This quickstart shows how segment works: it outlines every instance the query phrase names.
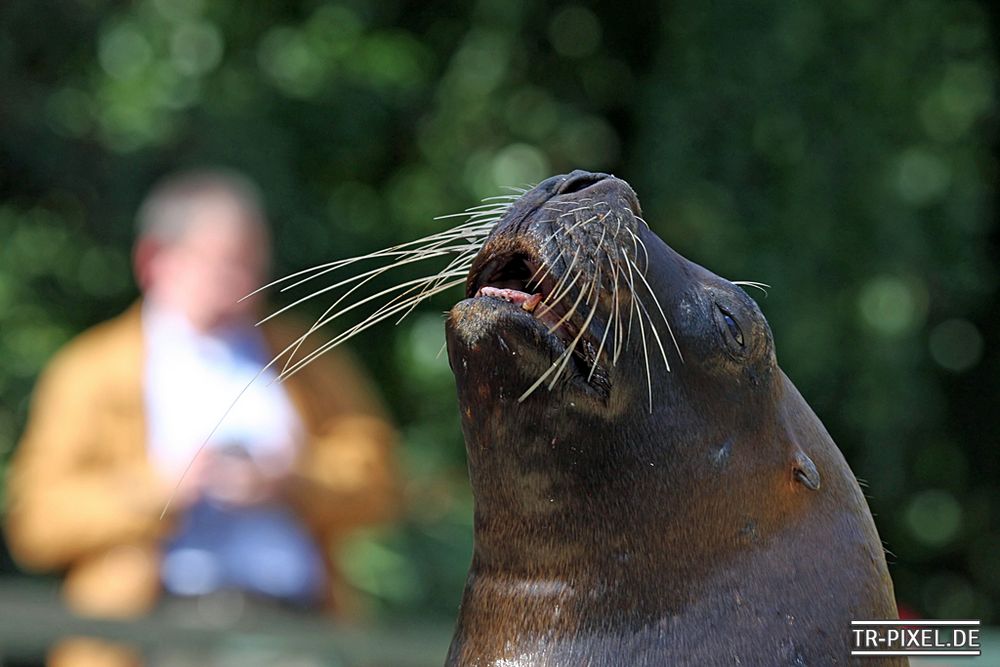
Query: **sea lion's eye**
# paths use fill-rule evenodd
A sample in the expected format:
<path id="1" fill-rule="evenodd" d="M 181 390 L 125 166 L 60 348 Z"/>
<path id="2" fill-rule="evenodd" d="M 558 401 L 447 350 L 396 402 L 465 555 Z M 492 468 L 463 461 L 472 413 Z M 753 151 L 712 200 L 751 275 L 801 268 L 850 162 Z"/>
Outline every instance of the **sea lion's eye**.
<path id="1" fill-rule="evenodd" d="M 722 315 L 722 318 L 730 334 L 733 338 L 741 347 L 744 346 L 744 340 L 742 331 L 733 317 L 730 313 L 720 306 L 716 306 Z"/>

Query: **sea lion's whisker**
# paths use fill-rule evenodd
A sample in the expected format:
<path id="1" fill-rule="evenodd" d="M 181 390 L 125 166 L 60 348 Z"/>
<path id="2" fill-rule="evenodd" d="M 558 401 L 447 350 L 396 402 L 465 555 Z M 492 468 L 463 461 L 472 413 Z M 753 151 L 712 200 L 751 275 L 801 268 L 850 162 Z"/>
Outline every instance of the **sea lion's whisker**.
<path id="1" fill-rule="evenodd" d="M 612 366 L 616 365 L 621 352 L 624 347 L 624 332 L 620 308 L 619 287 L 618 270 L 615 263 L 609 255 L 608 258 L 608 263 L 612 270 L 613 286 L 613 300 L 614 306 L 611 317 L 614 318 L 616 330 L 614 344 L 614 350 L 612 360 Z"/>
<path id="2" fill-rule="evenodd" d="M 391 264 L 371 270 L 312 293 L 306 297 L 262 320 L 262 322 L 304 301 L 331 290 L 367 276 L 380 273 L 410 263 L 453 253 L 464 253 L 481 247 L 482 239 L 469 240 L 475 228 L 470 229 L 464 224 L 446 231 L 423 239 L 424 245 L 418 248 L 402 250 L 386 250 L 340 261 L 321 272 L 283 288 L 282 292 L 289 290 L 332 270 L 348 264 L 368 259 L 390 256 L 398 256 Z M 464 241 L 459 245 L 447 247 L 447 244 L 458 240 Z M 485 229 L 479 235 L 485 236 L 489 231 Z"/>
<path id="3" fill-rule="evenodd" d="M 439 256 L 443 253 L 415 258 L 405 261 L 400 261 L 386 267 L 382 267 L 367 272 L 369 275 L 348 290 L 327 307 L 323 313 L 314 323 L 306 334 L 308 336 L 323 326 L 332 311 L 349 296 L 365 284 L 392 269 L 410 263 L 423 260 L 431 256 Z M 467 272 L 471 266 L 472 260 L 482 244 L 470 244 L 465 251 L 449 263 L 442 271 L 427 277 L 428 282 L 422 291 L 426 291 L 429 286 L 445 280 L 456 272 Z M 286 362 L 283 372 L 295 357 L 301 344 L 301 340 Z M 346 280 L 323 291 L 350 283 L 353 279 Z M 413 308 L 423 299 L 418 295 L 413 304 Z M 396 323 L 397 324 L 410 312 L 407 311 Z M 366 274 L 362 274 L 354 278 L 360 278 Z M 312 298 L 315 294 L 304 298 Z"/>
<path id="4" fill-rule="evenodd" d="M 409 300 L 390 309 L 381 309 L 379 317 L 369 317 L 362 323 L 351 328 L 327 342 L 289 368 L 278 377 L 278 381 L 283 382 L 297 373 L 319 356 L 352 338 L 363 331 L 390 317 L 401 310 L 409 307 Z M 430 296 L 451 288 L 465 281 L 463 277 L 443 285 Z"/>
<path id="5" fill-rule="evenodd" d="M 590 370 L 587 377 L 587 381 L 590 382 L 594 374 L 599 363 L 600 358 L 605 346 L 611 327 L 613 319 L 613 311 L 608 315 L 608 320 L 605 324 L 604 331 L 602 335 Z M 595 302 L 592 310 L 596 310 L 597 303 Z"/>
<path id="6" fill-rule="evenodd" d="M 469 218 L 465 224 L 474 223 L 481 223 L 483 218 L 489 218 L 495 221 L 499 219 L 506 212 L 507 208 L 495 208 L 479 211 L 467 211 L 439 216 L 435 217 L 434 220 L 442 220 L 463 217 Z"/>
<path id="7" fill-rule="evenodd" d="M 374 317 L 391 307 L 395 308 L 397 304 L 405 307 L 404 313 L 400 317 L 395 324 L 399 324 L 412 310 L 416 305 L 437 293 L 437 289 L 448 279 L 467 275 L 472 263 L 471 259 L 447 272 L 441 272 L 432 276 L 428 276 L 428 282 L 422 289 L 415 286 L 395 296 L 368 317 Z"/>
<path id="8" fill-rule="evenodd" d="M 655 292 L 646 279 L 643 272 L 640 272 L 636 265 L 636 272 L 639 276 L 653 300 L 663 320 L 673 342 L 675 348 L 682 363 L 684 360 L 675 335 Z M 670 370 L 669 364 L 667 364 L 667 370 Z M 649 324 L 653 326 L 651 319 Z"/>
<path id="9" fill-rule="evenodd" d="M 555 291 L 539 306 L 542 310 L 538 311 L 540 315 L 545 315 L 555 307 L 569 292 L 582 275 L 582 271 L 577 270 L 573 277 L 557 295 Z M 564 279 L 565 277 L 569 274 L 564 274 Z"/>
<path id="10" fill-rule="evenodd" d="M 521 196 L 527 191 L 509 186 L 504 186 L 515 191 L 516 194 L 505 194 L 495 195 L 483 198 L 482 201 L 507 200 L 513 201 L 521 198 Z"/>
<path id="11" fill-rule="evenodd" d="M 557 330 L 574 315 L 583 297 L 587 292 L 587 286 L 582 286 L 577 297 L 572 306 L 558 321 L 549 328 L 548 333 L 552 334 Z M 582 271 L 578 271 L 573 280 L 574 284 L 582 274 Z M 593 282 L 591 282 L 591 290 L 592 288 Z"/>
<path id="12" fill-rule="evenodd" d="M 644 314 L 659 348 L 667 371 L 670 372 L 671 370 L 669 362 L 659 334 L 655 325 L 644 303 L 639 299 L 638 304 L 640 311 L 640 319 Z M 642 277 L 638 270 L 638 267 L 634 267 L 637 273 Z"/>
<path id="13" fill-rule="evenodd" d="M 638 262 L 639 251 L 638 238 L 626 225 L 625 230 L 628 233 L 632 240 L 634 250 L 633 254 L 633 258 Z M 648 255 L 647 257 L 647 268 L 648 266 Z M 636 268 L 638 271 L 638 267 L 636 264 Z"/>
<path id="14" fill-rule="evenodd" d="M 423 293 L 430 289 L 434 289 L 443 282 L 451 275 L 460 272 L 464 274 L 468 273 L 481 246 L 477 246 L 468 250 L 451 261 L 438 275 L 437 279 L 424 288 L 413 301 L 411 306 L 395 323 L 397 326 L 423 299 Z"/>
<path id="15" fill-rule="evenodd" d="M 542 257 L 538 268 L 528 281 L 526 282 L 526 286 L 533 286 L 537 289 L 540 289 L 543 282 L 548 276 L 555 262 L 564 257 L 563 249 L 559 249 L 556 255 L 551 262 Z M 543 275 L 539 276 L 540 272 Z"/>
<path id="16" fill-rule="evenodd" d="M 521 187 L 505 185 L 500 187 L 503 189 L 507 189 L 512 191 L 518 193 L 517 195 L 506 195 L 508 196 L 512 196 L 515 198 L 521 198 L 519 197 L 535 187 L 534 185 L 526 184 L 526 187 Z"/>
<path id="17" fill-rule="evenodd" d="M 560 217 L 564 217 L 580 211 L 592 210 L 594 206 L 582 206 L 567 211 Z"/>
<path id="18" fill-rule="evenodd" d="M 590 312 L 572 342 L 563 353 L 563 359 L 560 367 L 557 371 L 548 388 L 551 390 L 567 366 L 577 345 L 589 328 L 596 313 L 600 292 L 594 293 L 595 287 L 600 281 L 600 270 L 599 268 L 595 281 L 590 282 L 590 294 L 594 296 L 593 303 L 590 304 Z M 588 302 L 590 302 L 590 296 L 588 296 Z"/>
<path id="19" fill-rule="evenodd" d="M 643 355 L 642 354 L 646 372 L 649 406 L 649 410 L 652 414 L 652 399 L 651 376 L 649 361 L 649 357 L 644 326 L 642 316 L 642 311 L 640 310 L 639 315 L 635 317 L 640 329 L 640 340 L 642 345 Z M 629 285 L 631 296 L 631 303 L 629 327 L 629 341 L 630 339 L 632 317 L 636 309 L 636 305 L 640 298 L 635 288 L 634 279 L 632 275 L 633 262 L 625 255 L 625 265 L 628 271 L 628 276 L 627 280 Z"/>
<path id="20" fill-rule="evenodd" d="M 390 303 L 419 289 L 430 281 L 437 280 L 441 273 L 436 273 L 431 275 L 407 281 L 382 290 L 353 303 L 340 310 L 335 313 L 322 318 L 316 322 L 310 331 L 314 331 L 343 315 L 367 303 L 404 288 L 409 288 L 394 297 Z"/>
<path id="21" fill-rule="evenodd" d="M 649 256 L 647 247 L 640 237 L 630 229 L 626 228 L 626 230 L 638 245 L 638 246 L 642 248 L 645 261 L 645 265 L 643 269 L 643 273 L 649 269 Z M 636 253 L 636 261 L 638 261 L 638 256 Z M 638 264 L 636 264 L 636 268 L 638 271 Z M 635 252 L 638 253 L 638 248 Z"/>
<path id="22" fill-rule="evenodd" d="M 598 215 L 595 215 L 585 219 L 579 221 L 575 223 L 569 228 L 565 232 L 567 235 L 573 232 L 574 230 L 583 225 L 594 221 L 598 219 Z"/>
<path id="23" fill-rule="evenodd" d="M 314 359 L 381 321 L 404 309 L 411 306 L 408 300 L 389 309 L 382 308 L 378 312 L 378 317 L 372 316 L 335 337 L 315 350 L 282 373 L 278 378 L 281 383 L 293 376 Z M 428 298 L 457 285 L 464 283 L 466 279 L 464 275 L 457 279 L 441 285 L 432 292 L 428 293 L 424 298 Z"/>
<path id="24" fill-rule="evenodd" d="M 371 275 L 377 276 L 396 268 L 409 264 L 452 254 L 463 256 L 476 251 L 481 248 L 482 242 L 465 242 L 460 245 L 445 247 L 439 246 L 424 248 L 417 252 L 408 253 L 388 265 L 372 269 L 343 280 L 335 284 L 322 289 L 323 292 L 342 286 Z M 310 294 L 310 298 L 320 292 Z"/>
<path id="25" fill-rule="evenodd" d="M 547 304 L 543 302 L 542 306 L 544 310 L 540 311 L 540 314 L 546 314 L 562 297 L 561 290 L 566 280 L 572 272 L 576 262 L 578 260 L 582 247 L 578 246 L 569 265 L 557 281 L 552 290 L 546 298 Z M 568 286 L 572 288 L 572 283 Z"/>
<path id="26" fill-rule="evenodd" d="M 370 259 L 380 259 L 384 257 L 397 257 L 393 262 L 373 270 L 378 270 L 393 267 L 395 263 L 404 259 L 416 256 L 419 259 L 421 255 L 437 250 L 439 246 L 432 248 L 424 248 L 412 250 L 396 251 L 375 257 L 357 258 L 358 262 Z M 331 273 L 347 264 L 342 264 L 337 266 L 324 268 L 325 269 L 291 284 L 282 287 L 279 291 L 282 293 L 290 291 L 304 284 L 329 273 Z M 426 254 L 427 257 L 437 256 L 439 254 L 449 254 L 447 249 L 440 253 Z M 353 276 L 354 279 L 360 276 Z"/>
<path id="27" fill-rule="evenodd" d="M 527 286 L 533 284 L 537 285 L 545 278 L 544 274 L 540 279 L 538 275 L 544 271 L 547 273 L 550 266 L 543 256 L 540 260 L 538 267 L 526 283 Z"/>
<path id="28" fill-rule="evenodd" d="M 405 284 L 395 286 L 353 305 L 334 315 L 330 314 L 336 307 L 350 292 L 342 296 L 330 306 L 323 313 L 314 323 L 307 332 L 294 343 L 295 348 L 282 369 L 282 375 L 287 371 L 299 349 L 307 337 L 340 315 L 353 309 L 363 303 L 405 286 Z M 408 305 L 412 299 L 414 305 L 423 299 L 419 297 L 406 297 L 421 286 L 432 280 L 439 280 L 442 274 L 440 273 L 417 280 L 415 285 L 395 296 L 358 324 L 364 328 L 365 323 L 382 312 L 389 306 L 397 302 L 401 299 L 405 299 Z M 465 274 L 468 270 L 467 265 L 454 270 L 452 274 L 446 277 L 452 277 Z"/>
<path id="29" fill-rule="evenodd" d="M 470 217 L 498 213 L 509 209 L 509 205 L 490 203 L 468 208 L 463 211 L 447 214 L 443 214 L 438 216 L 434 216 L 433 220 L 442 220 L 460 217 Z"/>
<path id="30" fill-rule="evenodd" d="M 611 327 L 614 311 L 612 310 L 609 314 L 604 329 L 591 369 L 588 375 L 587 380 L 589 383 L 592 378 L 597 366 Z M 607 228 L 605 227 L 600 241 L 597 247 L 602 249 Z M 600 290 L 591 309 L 595 311 L 600 299 Z M 597 283 L 601 283 L 601 264 L 598 263 Z M 609 262 L 609 266 L 611 266 L 610 258 L 605 257 Z"/>
<path id="31" fill-rule="evenodd" d="M 767 290 L 772 286 L 765 283 L 754 281 L 731 281 L 735 285 L 751 287 L 755 288 L 761 291 L 767 296 L 768 294 Z"/>
<path id="32" fill-rule="evenodd" d="M 456 213 L 443 215 L 434 217 L 435 220 L 444 219 L 458 216 L 474 214 L 488 209 L 491 210 L 504 211 L 508 209 L 512 202 L 508 202 L 498 203 L 490 200 L 495 198 L 483 198 L 483 203 L 475 206 L 467 207 L 464 211 Z M 507 195 L 503 195 L 500 197 L 507 197 Z"/>
<path id="33" fill-rule="evenodd" d="M 456 269 L 460 266 L 464 266 L 466 270 L 470 269 L 474 261 L 476 254 L 481 250 L 482 244 L 472 244 L 454 258 L 442 269 L 441 273 L 446 273 Z"/>
<path id="34" fill-rule="evenodd" d="M 403 321 L 416 306 L 437 292 L 437 288 L 450 278 L 467 275 L 474 260 L 474 254 L 472 254 L 461 263 L 443 270 L 431 278 L 427 284 L 415 294 L 410 294 L 416 290 L 416 286 L 394 297 L 371 316 L 376 315 L 386 308 L 404 298 L 408 306 L 394 324 L 397 325 Z"/>
<path id="35" fill-rule="evenodd" d="M 325 263 L 297 271 L 263 285 L 245 295 L 238 300 L 238 303 L 250 298 L 272 287 L 305 274 L 312 272 L 319 272 L 330 267 L 337 267 L 345 265 L 345 260 L 337 260 L 339 261 Z"/>
<path id="36" fill-rule="evenodd" d="M 547 244 L 557 236 L 561 234 L 565 236 L 569 234 L 582 224 L 592 221 L 597 218 L 595 217 L 590 218 L 590 219 L 578 222 L 568 228 L 559 228 L 542 241 L 543 244 Z"/>
<path id="37" fill-rule="evenodd" d="M 645 368 L 647 383 L 647 388 L 649 411 L 652 415 L 652 395 L 651 376 L 648 351 L 641 313 L 637 318 L 640 330 L 640 336 L 643 352 L 643 359 Z M 637 301 L 633 293 L 633 302 Z"/>
<path id="38" fill-rule="evenodd" d="M 631 278 L 631 268 L 627 254 L 622 246 L 618 247 L 621 256 L 626 262 L 626 267 L 628 270 L 628 276 L 626 279 L 630 292 L 630 299 L 629 316 L 626 337 L 626 345 L 630 342 L 637 295 L 636 295 L 633 282 Z M 622 274 L 625 278 L 626 274 L 623 270 Z"/>
<path id="39" fill-rule="evenodd" d="M 379 267 L 346 279 L 314 291 L 275 311 L 260 320 L 257 325 L 262 324 L 305 302 L 323 294 L 337 289 L 353 282 L 361 281 L 339 299 L 338 303 L 346 296 L 362 285 L 374 278 L 388 271 L 405 265 L 434 257 L 447 255 L 456 251 L 452 249 L 436 249 L 430 253 L 397 261 L 387 266 Z M 464 248 L 473 246 L 461 246 Z"/>
<path id="40" fill-rule="evenodd" d="M 369 276 L 365 278 L 349 289 L 326 308 L 296 345 L 282 369 L 283 374 L 292 362 L 297 354 L 300 347 L 307 337 L 320 328 L 325 320 L 336 308 L 341 303 L 349 296 L 365 284 L 398 265 L 395 264 L 388 267 L 381 267 L 371 271 Z M 299 300 L 301 301 L 314 297 L 316 293 Z M 339 284 L 330 287 L 325 290 L 330 290 L 339 286 Z M 352 279 L 348 279 L 340 283 L 349 283 Z"/>
<path id="41" fill-rule="evenodd" d="M 518 398 L 519 403 L 524 401 L 542 385 L 547 377 L 553 372 L 562 357 L 566 354 L 567 350 L 564 350 L 563 352 L 549 368 L 538 377 L 532 385 L 521 394 Z"/>
<path id="42" fill-rule="evenodd" d="M 307 273 L 314 273 L 282 288 L 282 292 L 287 291 L 307 282 L 345 266 L 366 260 L 387 257 L 403 257 L 420 254 L 454 240 L 462 239 L 470 243 L 477 242 L 473 240 L 480 236 L 485 238 L 494 224 L 490 223 L 466 223 L 427 237 L 371 253 L 324 264 L 291 274 L 261 287 L 241 299 L 241 301 L 271 287 Z M 417 244 L 424 244 L 419 247 L 404 249 Z"/>
<path id="43" fill-rule="evenodd" d="M 492 228 L 492 223 L 488 224 L 481 222 L 471 223 L 467 222 L 425 237 L 386 248 L 370 253 L 325 263 L 297 271 L 269 282 L 254 290 L 240 299 L 242 301 L 272 287 L 310 273 L 314 273 L 313 278 L 333 270 L 358 262 L 376 258 L 391 256 L 401 256 L 412 253 L 420 252 L 420 248 L 409 250 L 403 249 L 422 244 L 427 245 L 434 243 L 444 238 L 458 238 L 472 236 L 486 236 Z"/>

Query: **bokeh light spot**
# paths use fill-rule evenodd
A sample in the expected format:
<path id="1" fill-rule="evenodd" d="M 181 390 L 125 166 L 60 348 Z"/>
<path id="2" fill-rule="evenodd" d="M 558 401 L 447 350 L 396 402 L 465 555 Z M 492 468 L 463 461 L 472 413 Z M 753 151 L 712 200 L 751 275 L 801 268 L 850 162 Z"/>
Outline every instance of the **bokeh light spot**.
<path id="1" fill-rule="evenodd" d="M 183 21 L 200 15 L 203 9 L 204 4 L 204 0 L 152 0 L 152 4 L 159 14 L 168 20 L 177 21 Z"/>
<path id="2" fill-rule="evenodd" d="M 204 21 L 181 24 L 176 30 L 171 39 L 171 56 L 175 67 L 181 73 L 195 76 L 204 74 L 214 69 L 220 62 L 223 52 L 223 39 L 221 33 L 212 23 Z"/>
<path id="3" fill-rule="evenodd" d="M 939 547 L 945 545 L 955 538 L 961 529 L 963 516 L 962 507 L 950 493 L 942 490 L 928 490 L 918 494 L 912 498 L 905 512 L 906 521 L 912 534 L 920 541 L 929 546 Z"/>
<path id="4" fill-rule="evenodd" d="M 569 6 L 559 10 L 552 19 L 549 28 L 549 38 L 556 52 L 565 57 L 578 58 L 589 55 L 595 51 L 601 42 L 601 25 L 594 13 L 588 9 L 578 6 Z"/>
<path id="5" fill-rule="evenodd" d="M 258 63 L 263 71 L 279 89 L 293 97 L 309 97 L 315 94 L 321 84 L 323 73 L 323 67 L 300 32 L 289 27 L 277 27 L 270 30 L 261 40 L 258 47 Z"/>
<path id="6" fill-rule="evenodd" d="M 921 590 L 924 604 L 929 614 L 935 618 L 965 618 L 978 617 L 977 608 L 978 596 L 966 578 L 955 573 L 946 571 L 929 577 L 924 583 Z"/>
<path id="7" fill-rule="evenodd" d="M 444 325 L 441 315 L 435 314 L 424 314 L 414 319 L 406 339 L 405 360 L 408 366 L 413 364 L 417 373 L 422 377 L 438 381 L 437 384 L 443 388 L 451 382 L 451 375 L 447 359 L 447 354 L 443 351 L 445 342 Z"/>
<path id="8" fill-rule="evenodd" d="M 922 102 L 919 112 L 921 121 L 927 133 L 932 139 L 942 142 L 951 142 L 959 139 L 967 133 L 979 117 L 990 108 L 994 100 L 994 85 L 989 71 L 986 65 L 977 61 L 956 63 L 947 67 L 939 85 Z"/>
<path id="9" fill-rule="evenodd" d="M 613 128 L 600 117 L 584 117 L 566 124 L 560 133 L 565 154 L 574 167 L 593 170 L 606 169 L 615 163 L 619 155 L 619 140 Z"/>
<path id="10" fill-rule="evenodd" d="M 506 147 L 497 153 L 493 160 L 492 168 L 494 181 L 498 187 L 507 186 L 520 186 L 536 184 L 548 176 L 551 169 L 548 159 L 541 151 L 533 146 L 521 143 L 517 143 Z"/>
<path id="11" fill-rule="evenodd" d="M 538 88 L 525 86 L 517 90 L 506 103 L 505 112 L 506 123 L 512 132 L 523 134 L 539 140 L 544 140 L 550 136 L 558 123 L 559 117 L 557 106 L 549 93 Z"/>
<path id="12" fill-rule="evenodd" d="M 147 39 L 137 27 L 130 22 L 121 22 L 103 33 L 99 39 L 98 50 L 98 59 L 101 66 L 108 75 L 117 79 L 130 79 L 140 74 L 152 60 L 153 54 L 152 49 Z"/>
<path id="13" fill-rule="evenodd" d="M 951 319 L 938 324 L 931 332 L 929 338 L 929 348 L 931 356 L 936 363 L 945 369 L 956 372 L 962 372 L 975 366 L 982 357 L 984 345 L 983 337 L 975 325 L 965 319 Z"/>
<path id="14" fill-rule="evenodd" d="M 487 31 L 480 31 L 471 32 L 452 61 L 450 75 L 460 91 L 466 95 L 484 95 L 500 84 L 507 72 L 510 58 L 510 47 L 500 35 Z"/>
<path id="15" fill-rule="evenodd" d="M 925 292 L 922 285 L 903 280 L 893 276 L 881 276 L 872 280 L 864 286 L 858 300 L 859 309 L 865 323 L 873 329 L 884 335 L 891 336 L 898 335 L 912 329 L 924 319 L 926 304 Z"/>
<path id="16" fill-rule="evenodd" d="M 895 186 L 898 194 L 906 202 L 915 206 L 921 206 L 939 200 L 951 183 L 951 170 L 943 160 L 931 152 L 921 148 L 911 148 L 903 152 L 896 165 Z"/>

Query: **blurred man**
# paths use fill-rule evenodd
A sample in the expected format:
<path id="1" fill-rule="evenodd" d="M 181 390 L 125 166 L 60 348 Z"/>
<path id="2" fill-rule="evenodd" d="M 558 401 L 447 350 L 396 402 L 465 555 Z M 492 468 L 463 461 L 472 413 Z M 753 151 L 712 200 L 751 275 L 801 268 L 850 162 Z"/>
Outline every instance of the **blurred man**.
<path id="1" fill-rule="evenodd" d="M 254 187 L 243 178 L 224 171 L 179 174 L 158 186 L 141 208 L 134 261 L 143 299 L 122 315 L 79 336 L 55 357 L 38 383 L 26 432 L 13 460 L 9 484 L 7 533 L 12 552 L 26 568 L 66 571 L 64 590 L 69 605 L 81 614 L 125 617 L 148 611 L 163 590 L 179 595 L 205 595 L 221 590 L 236 590 L 302 607 L 343 606 L 345 596 L 330 557 L 331 549 L 353 528 L 390 517 L 394 506 L 393 431 L 359 371 L 340 353 L 325 354 L 284 383 L 273 382 L 274 370 L 257 373 L 307 329 L 276 322 L 255 329 L 257 300 L 238 300 L 264 282 L 269 264 L 269 231 Z M 96 642 L 78 642 L 53 655 L 52 664 L 124 664 L 127 654 Z M 159 516 L 173 494 L 166 520 Z"/>

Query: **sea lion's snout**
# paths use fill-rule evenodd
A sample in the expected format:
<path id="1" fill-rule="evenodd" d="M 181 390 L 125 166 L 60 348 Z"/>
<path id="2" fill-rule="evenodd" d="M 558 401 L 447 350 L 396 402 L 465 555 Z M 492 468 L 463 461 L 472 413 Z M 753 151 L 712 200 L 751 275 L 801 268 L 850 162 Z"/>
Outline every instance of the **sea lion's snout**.
<path id="1" fill-rule="evenodd" d="M 473 340 L 480 342 L 486 329 L 497 332 L 495 363 L 505 361 L 523 368 L 526 382 L 519 396 L 520 401 L 544 386 L 550 389 L 568 383 L 607 400 L 611 389 L 611 368 L 616 364 L 630 334 L 630 326 L 648 326 L 627 321 L 629 317 L 649 319 L 648 312 L 639 314 L 633 297 L 649 259 L 643 257 L 638 200 L 627 183 L 608 174 L 577 171 L 545 180 L 513 202 L 483 245 L 471 267 L 466 284 L 466 300 L 454 308 L 449 319 L 449 341 L 458 348 Z"/>

